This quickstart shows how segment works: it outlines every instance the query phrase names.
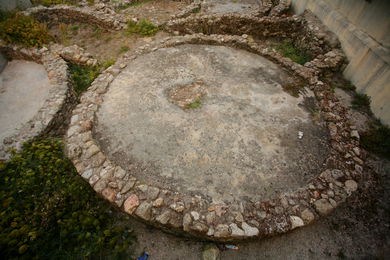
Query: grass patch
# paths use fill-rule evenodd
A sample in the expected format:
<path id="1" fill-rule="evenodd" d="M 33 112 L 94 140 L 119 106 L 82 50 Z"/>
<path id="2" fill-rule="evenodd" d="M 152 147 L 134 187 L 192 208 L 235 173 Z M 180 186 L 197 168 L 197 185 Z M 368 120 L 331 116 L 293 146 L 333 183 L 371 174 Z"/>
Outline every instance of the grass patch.
<path id="1" fill-rule="evenodd" d="M 378 120 L 374 125 L 372 125 L 371 129 L 365 133 L 361 135 L 361 144 L 363 148 L 376 154 L 384 157 L 388 159 L 390 159 L 390 129 L 389 127 L 384 125 Z"/>
<path id="2" fill-rule="evenodd" d="M 194 102 L 187 104 L 186 107 L 188 109 L 195 109 L 199 108 L 202 104 L 201 99 L 197 98 L 199 99 L 195 99 Z"/>
<path id="3" fill-rule="evenodd" d="M 100 70 L 99 66 L 83 66 L 69 62 L 68 65 L 70 71 L 70 75 L 73 83 L 73 86 L 74 90 L 78 96 L 88 88 L 96 77 L 100 74 Z"/>
<path id="4" fill-rule="evenodd" d="M 281 43 L 277 43 L 273 44 L 273 47 L 280 53 L 284 56 L 299 64 L 303 65 L 311 60 L 311 57 L 305 51 L 300 49 L 295 46 L 292 42 L 285 41 Z"/>
<path id="5" fill-rule="evenodd" d="M 344 89 L 342 90 L 349 91 L 356 91 L 356 87 L 351 83 L 349 82 L 342 84 L 341 83 L 333 85 L 337 88 Z"/>
<path id="6" fill-rule="evenodd" d="M 2 22 L 8 19 L 13 18 L 16 14 L 16 12 L 10 11 L 8 11 L 0 10 L 0 22 Z"/>
<path id="7" fill-rule="evenodd" d="M 201 11 L 201 7 L 196 7 L 198 8 L 193 9 L 192 13 L 197 14 L 195 13 L 200 13 Z"/>
<path id="8" fill-rule="evenodd" d="M 69 160 L 64 156 L 62 140 L 57 139 L 46 139 L 25 144 L 21 152 L 13 155 L 9 162 L 0 162 L 0 215 L 0 254 L 2 259 L 120 259 L 135 239 L 128 225 L 117 226 L 118 221 L 125 223 L 124 219 L 118 217 L 107 201 L 98 197 L 88 183 L 82 180 Z"/>
<path id="9" fill-rule="evenodd" d="M 54 39 L 50 36 L 47 28 L 45 24 L 40 23 L 30 16 L 26 16 L 20 13 L 9 13 L 3 12 L 2 17 L 3 21 L 0 24 L 0 38 L 4 39 L 7 42 L 13 44 L 20 44 L 29 47 L 40 47 Z"/>
<path id="10" fill-rule="evenodd" d="M 114 63 L 115 65 L 116 60 L 114 59 L 110 59 L 105 61 L 101 64 L 101 67 L 105 69 L 113 65 Z"/>
<path id="11" fill-rule="evenodd" d="M 149 21 L 145 19 L 142 19 L 138 22 L 130 21 L 128 22 L 126 32 L 129 34 L 138 34 L 144 36 L 151 36 L 158 32 L 160 29 L 160 28 Z"/>
<path id="12" fill-rule="evenodd" d="M 130 50 L 131 49 L 127 46 L 121 46 L 121 48 L 119 50 L 119 54 L 124 53 Z"/>
<path id="13" fill-rule="evenodd" d="M 370 97 L 365 94 L 361 93 L 355 93 L 352 102 L 352 108 L 359 110 L 368 111 L 370 111 Z"/>

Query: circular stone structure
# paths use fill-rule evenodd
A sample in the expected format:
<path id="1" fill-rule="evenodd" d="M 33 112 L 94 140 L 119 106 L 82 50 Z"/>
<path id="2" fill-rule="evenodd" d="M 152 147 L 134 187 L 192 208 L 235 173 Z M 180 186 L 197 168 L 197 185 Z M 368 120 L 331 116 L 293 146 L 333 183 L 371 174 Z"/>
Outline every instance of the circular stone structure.
<path id="1" fill-rule="evenodd" d="M 14 134 L 19 129 L 36 115 L 43 105 L 46 100 L 49 96 L 50 92 L 55 86 L 50 83 L 47 73 L 43 65 L 30 61 L 16 60 L 12 60 L 0 75 L 0 143 L 3 143 L 5 138 Z"/>
<path id="2" fill-rule="evenodd" d="M 193 34 L 180 37 L 168 37 L 127 53 L 95 79 L 91 86 L 80 98 L 80 102 L 74 110 L 66 137 L 66 154 L 73 162 L 78 172 L 98 193 L 130 215 L 171 232 L 222 242 L 275 235 L 309 224 L 321 216 L 329 214 L 358 188 L 358 181 L 362 176 L 364 162 L 361 156 L 356 128 L 346 118 L 346 109 L 337 99 L 328 84 L 318 80 L 317 76 L 335 68 L 343 61 L 341 51 L 335 49 L 302 66 L 295 63 L 272 50 L 239 36 Z M 279 64 L 272 63 L 263 56 Z"/>
<path id="3" fill-rule="evenodd" d="M 295 190 L 302 186 L 320 170 L 328 153 L 326 130 L 313 123 L 309 112 L 314 99 L 310 91 L 296 95 L 286 92 L 283 88 L 291 88 L 299 83 L 277 65 L 260 56 L 245 51 L 222 46 L 194 45 L 183 45 L 176 47 L 161 49 L 136 59 L 112 82 L 97 113 L 94 131 L 99 145 L 109 159 L 131 173 L 142 182 L 185 193 L 206 196 L 214 203 L 227 203 L 249 199 L 253 200 L 268 199 L 273 195 Z"/>
<path id="4" fill-rule="evenodd" d="M 7 160 L 10 156 L 9 150 L 13 149 L 17 151 L 21 149 L 23 143 L 31 140 L 36 137 L 57 136 L 62 136 L 64 133 L 64 124 L 69 118 L 75 99 L 72 89 L 68 84 L 68 75 L 66 62 L 58 55 L 50 51 L 46 48 L 39 49 L 35 48 L 25 48 L 20 46 L 10 45 L 0 41 L 0 50 L 7 58 L 11 59 L 5 68 L 0 74 L 0 109 L 2 112 L 0 116 L 0 160 Z"/>

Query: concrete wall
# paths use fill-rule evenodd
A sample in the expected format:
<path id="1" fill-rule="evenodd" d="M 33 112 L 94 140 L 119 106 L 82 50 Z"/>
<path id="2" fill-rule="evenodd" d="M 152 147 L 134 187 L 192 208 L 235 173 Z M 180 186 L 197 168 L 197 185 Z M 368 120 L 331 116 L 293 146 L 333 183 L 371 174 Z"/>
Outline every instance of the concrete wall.
<path id="1" fill-rule="evenodd" d="M 7 11 L 17 9 L 25 9 L 31 7 L 32 5 L 30 1 L 31 0 L 0 0 L 0 10 L 5 10 Z"/>
<path id="2" fill-rule="evenodd" d="M 292 4 L 293 10 L 297 13 L 301 13 L 306 9 L 311 11 L 332 31 L 339 37 L 343 49 L 349 59 L 349 63 L 344 72 L 344 76 L 354 84 L 359 92 L 365 93 L 371 97 L 371 107 L 374 114 L 382 120 L 386 124 L 390 125 L 390 19 L 390 0 L 373 0 L 369 1 L 363 0 L 292 0 Z"/>

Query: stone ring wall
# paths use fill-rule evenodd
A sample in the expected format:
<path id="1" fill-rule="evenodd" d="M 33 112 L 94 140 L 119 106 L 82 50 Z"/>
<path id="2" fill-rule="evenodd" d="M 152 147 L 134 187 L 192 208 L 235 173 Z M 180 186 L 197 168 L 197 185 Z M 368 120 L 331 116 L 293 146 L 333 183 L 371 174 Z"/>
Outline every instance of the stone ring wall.
<path id="1" fill-rule="evenodd" d="M 56 6 L 47 7 L 39 6 L 28 9 L 22 13 L 26 15 L 32 16 L 38 20 L 38 21 L 45 22 L 49 24 L 55 24 L 59 22 L 71 23 L 75 21 L 99 26 L 101 28 L 109 30 L 119 30 L 123 29 L 126 25 L 126 21 L 124 17 L 116 13 L 112 9 L 97 5 L 96 8 L 89 7 L 87 6 L 83 7 L 79 7 L 66 5 L 54 5 Z"/>
<path id="2" fill-rule="evenodd" d="M 329 86 L 318 79 L 318 75 L 326 71 L 336 69 L 343 61 L 342 51 L 335 49 L 318 57 L 304 66 L 295 63 L 272 50 L 240 36 L 194 34 L 178 37 L 170 37 L 160 41 L 145 45 L 137 50 L 128 52 L 112 66 L 99 75 L 88 90 L 81 96 L 80 103 L 74 110 L 66 137 L 66 154 L 73 162 L 78 172 L 96 191 L 123 211 L 142 220 L 170 231 L 216 241 L 227 241 L 269 236 L 285 232 L 308 224 L 323 215 L 327 215 L 356 190 L 363 170 L 363 162 L 359 147 L 359 136 L 355 127 L 346 120 L 347 109 L 339 102 Z M 294 192 L 286 193 L 268 200 L 247 202 L 236 202 L 229 204 L 212 204 L 207 198 L 179 193 L 173 190 L 164 189 L 143 183 L 135 178 L 130 171 L 127 171 L 116 165 L 106 157 L 94 139 L 95 114 L 103 100 L 103 96 L 112 81 L 130 61 L 142 55 L 155 51 L 160 48 L 165 48 L 185 44 L 223 45 L 243 49 L 266 57 L 279 64 L 289 71 L 307 81 L 314 92 L 326 121 L 330 136 L 331 152 L 325 163 L 333 166 L 320 173 L 305 186 Z"/>
<path id="3" fill-rule="evenodd" d="M 38 48 L 26 48 L 10 45 L 0 42 L 0 51 L 5 54 L 8 58 L 32 61 L 43 65 L 48 74 L 50 84 L 54 85 L 48 97 L 38 112 L 31 120 L 26 123 L 14 134 L 5 138 L 4 143 L 0 145 L 0 158 L 6 159 L 10 155 L 6 153 L 10 148 L 20 150 L 23 143 L 36 137 L 49 135 L 60 136 L 65 132 L 64 123 L 69 116 L 75 103 L 75 96 L 70 85 L 68 83 L 68 74 L 66 62 L 59 56 L 50 51 L 46 48 L 36 49 Z"/>

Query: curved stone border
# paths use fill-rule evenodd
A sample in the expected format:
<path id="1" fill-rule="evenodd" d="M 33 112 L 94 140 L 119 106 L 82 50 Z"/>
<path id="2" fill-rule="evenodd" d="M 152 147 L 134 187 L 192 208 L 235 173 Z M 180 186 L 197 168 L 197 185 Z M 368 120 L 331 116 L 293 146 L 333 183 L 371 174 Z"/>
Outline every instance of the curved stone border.
<path id="1" fill-rule="evenodd" d="M 81 7 L 65 5 L 53 5 L 55 6 L 47 7 L 39 6 L 28 9 L 22 12 L 23 14 L 32 16 L 38 20 L 42 22 L 46 22 L 50 24 L 54 24 L 60 22 L 70 23 L 75 21 L 89 24 L 96 25 L 104 29 L 113 30 L 120 30 L 126 27 L 126 19 L 122 15 L 115 13 L 115 11 L 105 6 L 96 5 L 95 8 L 88 6 Z"/>
<path id="2" fill-rule="evenodd" d="M 80 175 L 101 195 L 129 214 L 164 229 L 216 241 L 227 241 L 269 236 L 285 232 L 309 224 L 320 216 L 328 214 L 356 190 L 363 168 L 357 132 L 348 122 L 345 115 L 347 110 L 340 103 L 327 85 L 317 79 L 317 75 L 326 70 L 327 66 L 309 68 L 294 63 L 271 50 L 262 47 L 241 36 L 208 35 L 196 34 L 179 37 L 172 37 L 156 42 L 124 55 L 119 61 L 101 74 L 81 98 L 81 102 L 74 111 L 66 138 L 66 153 L 73 162 Z M 207 199 L 200 196 L 193 196 L 145 184 L 133 177 L 130 172 L 121 168 L 107 158 L 93 139 L 95 114 L 103 100 L 103 95 L 114 78 L 131 60 L 161 48 L 176 46 L 184 44 L 203 44 L 224 45 L 247 50 L 267 57 L 310 82 L 310 86 L 315 93 L 330 132 L 331 152 L 326 161 L 328 168 L 305 186 L 292 193 L 288 193 L 263 201 L 251 201 L 227 204 L 213 204 Z M 331 55 L 327 58 L 329 63 L 335 64 L 341 61 L 338 55 Z"/>
<path id="3" fill-rule="evenodd" d="M 84 49 L 76 45 L 68 46 L 66 47 L 62 45 L 56 44 L 50 44 L 49 48 L 51 52 L 60 55 L 63 59 L 67 61 L 85 66 L 94 66 L 98 64 L 98 62 L 91 54 L 87 53 L 86 53 Z"/>
<path id="4" fill-rule="evenodd" d="M 0 51 L 10 58 L 33 61 L 43 65 L 47 72 L 50 82 L 53 86 L 48 97 L 36 115 L 31 120 L 26 123 L 13 135 L 5 138 L 4 143 L 0 145 L 0 158 L 5 159 L 9 158 L 8 150 L 12 148 L 18 150 L 20 150 L 23 143 L 36 137 L 45 136 L 59 136 L 65 134 L 64 124 L 70 116 L 73 107 L 75 103 L 75 96 L 71 87 L 68 83 L 68 75 L 66 62 L 59 56 L 51 52 L 46 48 L 36 49 L 38 48 L 26 48 L 10 45 L 0 42 Z"/>
<path id="5" fill-rule="evenodd" d="M 181 19 L 176 19 L 167 23 L 166 30 L 178 34 L 192 34 L 196 33 L 213 34 L 239 35 L 246 34 L 264 38 L 285 38 L 292 39 L 296 45 L 308 51 L 313 56 L 324 54 L 335 48 L 340 46 L 339 42 L 333 43 L 326 37 L 326 33 L 320 28 L 313 26 L 307 26 L 306 20 L 300 16 L 295 15 L 290 17 L 274 17 L 266 16 L 259 18 L 252 15 L 233 14 L 211 15 L 196 15 Z"/>

